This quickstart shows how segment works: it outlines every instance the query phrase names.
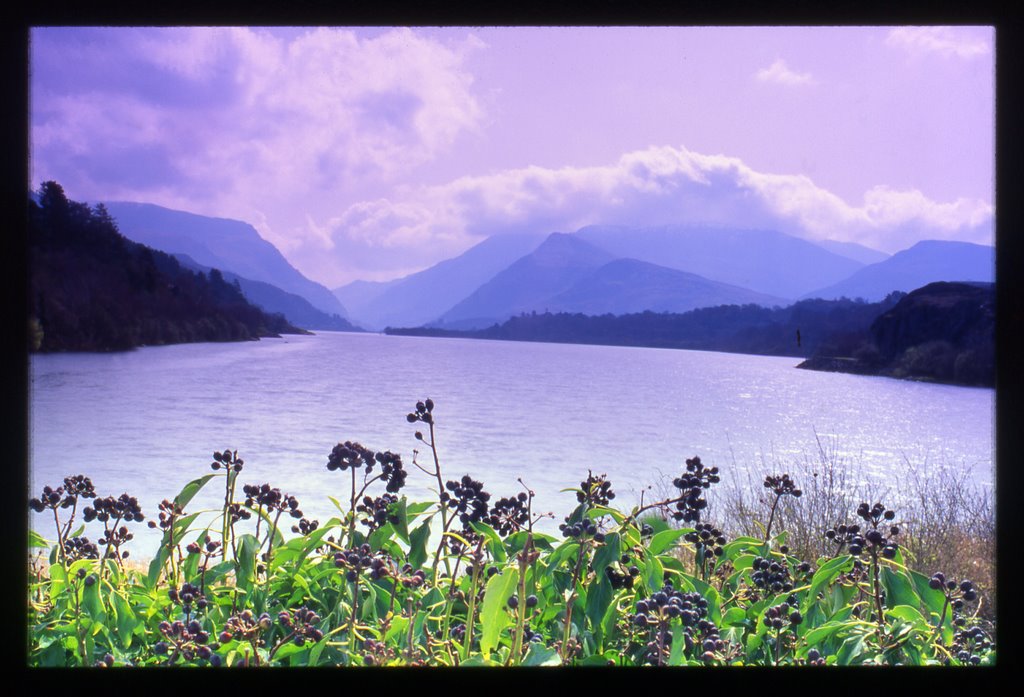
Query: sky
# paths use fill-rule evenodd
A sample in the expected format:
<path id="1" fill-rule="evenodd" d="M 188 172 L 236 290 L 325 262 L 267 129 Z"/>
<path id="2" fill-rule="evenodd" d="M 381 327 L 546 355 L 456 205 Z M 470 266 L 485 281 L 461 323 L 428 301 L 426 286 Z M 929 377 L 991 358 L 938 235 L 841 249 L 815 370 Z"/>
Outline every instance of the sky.
<path id="1" fill-rule="evenodd" d="M 78 201 L 137 201 L 250 223 L 305 275 L 333 289 L 355 280 L 385 281 L 407 275 L 459 254 L 492 234 L 569 231 L 594 223 L 636 226 L 681 223 L 776 229 L 808 239 L 850 241 L 892 253 L 927 238 L 994 244 L 995 29 L 988 26 L 869 27 L 38 27 L 30 30 L 29 186 L 55 179 Z"/>

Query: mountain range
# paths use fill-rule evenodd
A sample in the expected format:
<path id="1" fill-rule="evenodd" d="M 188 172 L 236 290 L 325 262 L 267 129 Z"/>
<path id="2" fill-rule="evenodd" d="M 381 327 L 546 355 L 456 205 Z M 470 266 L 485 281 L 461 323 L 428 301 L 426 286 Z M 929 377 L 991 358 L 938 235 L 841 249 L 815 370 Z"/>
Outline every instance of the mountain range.
<path id="1" fill-rule="evenodd" d="M 643 312 L 679 312 L 720 305 L 784 306 L 802 298 L 881 300 L 894 290 L 908 291 L 935 281 L 994 281 L 994 247 L 960 242 L 926 240 L 891 256 L 855 243 L 832 241 L 812 242 L 777 231 L 688 225 L 667 225 L 647 227 L 589 226 L 572 233 L 558 232 L 491 236 L 460 255 L 403 278 L 383 282 L 355 281 L 332 291 L 302 275 L 250 225 L 239 221 L 207 217 L 147 204 L 114 202 L 106 204 L 124 236 L 184 258 L 196 268 L 219 268 L 232 283 L 237 278 L 245 296 L 269 310 L 282 313 L 297 325 L 317 329 L 343 328 L 345 321 L 374 331 L 389 327 L 482 328 L 524 313 L 549 311 L 595 315 Z"/>
<path id="2" fill-rule="evenodd" d="M 253 226 L 241 221 L 203 216 L 144 203 L 122 202 L 106 202 L 105 206 L 116 222 L 120 233 L 131 240 L 174 255 L 185 255 L 198 264 L 232 273 L 250 280 L 268 283 L 286 292 L 305 298 L 313 307 L 329 316 L 336 315 L 345 318 L 349 315 L 336 296 L 326 287 L 307 278 L 292 266 L 274 245 L 262 238 Z"/>

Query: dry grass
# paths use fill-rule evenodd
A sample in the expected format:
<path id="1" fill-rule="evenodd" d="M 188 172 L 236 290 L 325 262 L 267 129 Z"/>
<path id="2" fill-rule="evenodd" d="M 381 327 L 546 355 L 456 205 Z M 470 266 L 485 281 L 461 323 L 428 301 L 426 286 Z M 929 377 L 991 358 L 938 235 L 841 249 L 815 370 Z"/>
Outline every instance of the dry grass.
<path id="1" fill-rule="evenodd" d="M 786 543 L 794 556 L 812 561 L 835 552 L 823 533 L 835 524 L 857 522 L 855 511 L 860 502 L 880 502 L 896 510 L 904 556 L 913 570 L 929 575 L 940 570 L 949 578 L 973 580 L 983 599 L 979 613 L 988 620 L 996 618 L 996 553 L 995 506 L 993 494 L 971 483 L 968 473 L 948 467 L 921 468 L 906 460 L 892 475 L 888 486 L 873 484 L 856 463 L 840 457 L 834 444 L 818 442 L 818 453 L 793 462 L 764 463 L 742 475 L 739 467 L 723 467 L 723 482 L 708 493 L 709 505 L 705 519 L 723 530 L 729 538 L 741 535 L 764 537 L 775 496 L 763 484 L 765 475 L 788 473 L 802 490 L 801 498 L 782 497 L 772 522 L 772 535 L 787 531 Z"/>

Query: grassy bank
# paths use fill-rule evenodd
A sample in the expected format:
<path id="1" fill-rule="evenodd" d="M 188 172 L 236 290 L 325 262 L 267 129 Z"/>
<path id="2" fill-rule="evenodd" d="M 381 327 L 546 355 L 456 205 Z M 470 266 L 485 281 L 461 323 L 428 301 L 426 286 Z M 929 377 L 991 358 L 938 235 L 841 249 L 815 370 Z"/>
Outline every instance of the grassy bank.
<path id="1" fill-rule="evenodd" d="M 50 540 L 34 534 L 30 543 L 47 554 L 47 564 L 35 564 L 29 586 L 29 666 L 278 666 L 821 665 L 987 665 L 995 663 L 991 601 L 991 503 L 976 500 L 963 482 L 959 500 L 919 479 L 919 490 L 902 489 L 898 504 L 884 492 L 863 492 L 846 480 L 847 472 L 834 457 L 829 469 L 766 471 L 764 478 L 729 487 L 719 469 L 688 458 L 662 493 L 628 510 L 616 508 L 614 483 L 590 471 L 566 494 L 575 506 L 552 536 L 534 529 L 547 507 L 528 487 L 493 495 L 473 477 L 447 478 L 435 443 L 435 405 L 424 399 L 405 417 L 423 452 L 407 464 L 395 453 L 340 442 L 327 457 L 326 467 L 337 475 L 336 516 L 325 522 L 305 518 L 299 501 L 269 484 L 242 484 L 244 462 L 237 451 L 218 451 L 192 482 L 155 512 L 142 512 L 132 495 L 104 496 L 81 474 L 44 489 L 29 507 L 52 522 Z M 136 533 L 161 535 L 160 550 L 147 566 L 132 565 L 122 550 Z M 200 527 L 189 503 L 206 486 L 224 492 L 216 523 Z M 438 496 L 432 501 L 409 501 L 401 492 L 408 476 L 428 477 Z M 979 543 L 966 557 L 950 553 L 951 534 Z"/>

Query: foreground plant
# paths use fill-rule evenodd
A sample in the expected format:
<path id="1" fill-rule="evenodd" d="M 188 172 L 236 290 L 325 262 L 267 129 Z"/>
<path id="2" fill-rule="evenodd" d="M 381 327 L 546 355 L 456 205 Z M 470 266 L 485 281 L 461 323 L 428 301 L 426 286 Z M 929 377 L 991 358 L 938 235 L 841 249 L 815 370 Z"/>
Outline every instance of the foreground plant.
<path id="1" fill-rule="evenodd" d="M 335 500 L 340 516 L 322 523 L 304 518 L 297 500 L 268 483 L 246 485 L 236 501 L 236 480 L 243 464 L 236 451 L 215 452 L 212 473 L 188 482 L 175 498 L 164 500 L 150 528 L 162 535 L 159 551 L 146 572 L 127 567 L 125 544 L 133 537 L 128 525 L 145 519 L 132 496 L 102 497 L 81 474 L 29 501 L 32 511 L 54 518 L 55 542 L 33 533 L 32 545 L 50 550 L 48 567 L 37 565 L 28 588 L 30 666 L 318 666 L 763 665 L 767 666 L 889 664 L 974 666 L 995 663 L 994 631 L 977 617 L 982 597 L 971 581 L 917 574 L 903 557 L 897 513 L 879 503 L 857 507 L 858 524 L 841 523 L 822 533 L 832 551 L 812 561 L 793 556 L 784 531 L 773 534 L 775 505 L 785 496 L 799 497 L 799 486 L 786 475 L 765 478 L 776 497 L 762 537 L 727 537 L 707 515 L 707 491 L 720 480 L 718 470 L 690 457 L 673 482 L 676 492 L 623 513 L 612 506 L 616 494 L 606 476 L 589 471 L 555 537 L 536 530 L 535 493 L 529 489 L 494 497 L 470 473 L 452 480 L 443 476 L 436 444 L 435 404 L 430 399 L 419 402 L 406 419 L 429 427 L 415 436 L 431 448 L 432 467 L 413 461 L 437 486 L 437 500 L 411 503 L 401 492 L 407 475 L 399 455 L 344 441 L 331 450 L 327 469 L 348 471 L 346 504 Z M 187 505 L 220 470 L 225 478 L 223 504 L 218 510 L 186 512 Z M 93 499 L 83 510 L 84 525 L 72 531 L 79 497 Z M 94 544 L 84 534 L 89 526 L 102 527 Z M 286 539 L 283 515 L 295 520 Z"/>

